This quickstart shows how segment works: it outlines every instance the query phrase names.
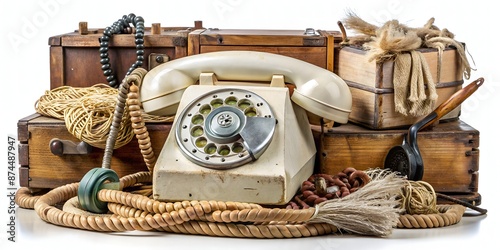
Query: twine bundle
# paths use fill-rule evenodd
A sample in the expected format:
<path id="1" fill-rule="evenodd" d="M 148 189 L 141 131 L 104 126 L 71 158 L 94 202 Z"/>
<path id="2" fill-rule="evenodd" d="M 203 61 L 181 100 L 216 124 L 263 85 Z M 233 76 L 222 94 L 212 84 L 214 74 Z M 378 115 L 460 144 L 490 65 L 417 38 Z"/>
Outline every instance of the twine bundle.
<path id="1" fill-rule="evenodd" d="M 401 205 L 404 209 L 407 214 L 429 214 L 438 213 L 437 204 L 437 196 L 433 188 L 429 183 L 422 181 L 412 181 L 408 180 L 406 185 L 402 188 L 401 193 Z"/>
<path id="2" fill-rule="evenodd" d="M 454 39 L 454 34 L 446 29 L 439 29 L 434 24 L 435 19 L 431 18 L 423 27 L 413 28 L 400 23 L 396 20 L 389 21 L 379 27 L 363 20 L 353 13 L 349 13 L 343 22 L 346 28 L 355 30 L 358 34 L 343 42 L 343 45 L 356 46 L 367 50 L 368 60 L 382 63 L 394 59 L 394 71 L 393 78 L 395 111 L 406 116 L 418 117 L 429 114 L 434 108 L 437 99 L 436 84 L 440 82 L 441 68 L 443 51 L 448 47 L 455 47 L 460 57 L 461 62 L 460 66 L 465 78 L 469 80 L 471 68 L 466 56 L 464 46 Z M 438 52 L 437 79 L 433 79 L 427 61 L 419 50 L 421 48 L 435 48 Z"/>
<path id="3" fill-rule="evenodd" d="M 117 102 L 118 90 L 102 83 L 89 87 L 78 87 L 62 86 L 46 92 L 35 104 L 35 110 L 39 113 L 43 115 L 56 118 L 65 121 L 68 132 L 78 139 L 98 148 L 105 148 L 106 142 L 113 119 L 114 110 Z M 124 146 L 132 140 L 134 136 L 133 130 L 131 124 L 128 108 L 125 108 L 119 131 L 114 149 Z M 161 117 L 144 114 L 144 118 L 147 122 L 170 121 L 171 117 Z"/>

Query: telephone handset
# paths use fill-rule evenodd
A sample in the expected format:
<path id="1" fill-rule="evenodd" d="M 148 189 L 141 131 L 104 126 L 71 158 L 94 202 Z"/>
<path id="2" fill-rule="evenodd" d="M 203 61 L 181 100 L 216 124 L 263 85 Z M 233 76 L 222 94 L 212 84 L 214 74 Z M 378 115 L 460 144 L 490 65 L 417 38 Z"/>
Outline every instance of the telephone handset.
<path id="1" fill-rule="evenodd" d="M 205 72 L 214 73 L 218 80 L 242 81 L 247 82 L 269 82 L 273 75 L 283 75 L 286 83 L 294 84 L 296 88 L 291 97 L 294 102 L 308 111 L 328 120 L 346 124 L 352 105 L 352 99 L 350 91 L 344 80 L 332 72 L 312 64 L 290 57 L 263 52 L 245 51 L 223 51 L 200 54 L 177 59 L 153 68 L 144 78 L 141 88 L 141 102 L 146 113 L 161 115 L 172 115 L 176 113 L 178 104 L 182 96 L 183 91 L 188 87 L 198 82 L 200 74 Z"/>
<path id="2" fill-rule="evenodd" d="M 158 157 L 153 174 L 153 198 L 164 201 L 193 200 L 220 200 L 270 204 L 285 204 L 293 197 L 303 181 L 313 174 L 316 151 L 310 127 L 310 118 L 317 116 L 340 123 L 347 123 L 352 101 L 350 92 L 344 81 L 332 72 L 302 61 L 284 56 L 262 52 L 240 51 L 227 51 L 203 54 L 177 59 L 154 68 L 145 76 L 141 85 L 141 102 L 146 113 L 161 115 L 175 115 L 173 127 Z M 268 87 L 263 83 L 278 75 L 283 76 L 283 81 L 296 86 L 291 95 L 287 87 Z M 200 80 L 200 75 L 211 73 L 216 79 L 208 84 Z M 308 115 L 307 110 L 315 115 Z"/>

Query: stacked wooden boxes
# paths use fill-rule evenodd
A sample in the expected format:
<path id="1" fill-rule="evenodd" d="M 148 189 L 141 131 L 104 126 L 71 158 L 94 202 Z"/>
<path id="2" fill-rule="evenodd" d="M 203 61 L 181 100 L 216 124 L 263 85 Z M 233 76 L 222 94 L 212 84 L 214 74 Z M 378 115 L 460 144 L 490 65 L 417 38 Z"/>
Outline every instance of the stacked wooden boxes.
<path id="1" fill-rule="evenodd" d="M 365 61 L 365 51 L 348 47 L 340 47 L 340 32 L 308 29 L 300 30 L 251 30 L 203 28 L 201 22 L 195 22 L 194 27 L 165 28 L 156 23 L 146 30 L 145 42 L 147 58 L 143 66 L 148 70 L 163 62 L 186 56 L 216 51 L 239 50 L 248 50 L 274 53 L 293 57 L 332 71 L 342 77 L 350 87 L 353 98 L 353 106 L 349 124 L 331 127 L 323 130 L 313 125 L 312 130 L 317 141 L 318 155 L 318 172 L 335 174 L 350 166 L 359 169 L 382 168 L 384 157 L 392 146 L 400 145 L 408 127 L 420 119 L 405 117 L 394 112 L 392 77 L 394 67 L 392 61 L 381 64 Z M 37 189 L 52 188 L 80 180 L 90 169 L 101 166 L 103 149 L 93 148 L 84 154 L 58 154 L 65 150 L 54 148 L 54 145 L 68 145 L 72 147 L 80 144 L 66 129 L 63 121 L 35 114 L 19 120 L 20 162 L 20 176 L 21 186 Z M 419 133 L 419 142 L 425 166 L 424 180 L 433 185 L 437 191 L 462 197 L 480 204 L 478 189 L 479 132 L 459 119 L 460 107 L 448 114 L 441 123 Z M 49 38 L 50 51 L 51 89 L 62 86 L 85 87 L 106 82 L 99 64 L 99 38 L 104 29 L 88 29 L 85 23 L 81 23 L 78 31 Z M 444 52 L 441 78 L 437 87 L 439 98 L 436 106 L 462 87 L 463 81 L 455 49 L 448 49 Z M 113 155 L 113 168 L 120 176 L 147 170 L 138 149 L 138 143 L 134 140 L 125 146 L 116 150 Z M 135 59 L 134 38 L 130 35 L 116 35 L 110 46 L 110 57 L 118 76 L 122 76 Z M 171 128 L 172 123 L 155 123 L 147 125 L 152 137 L 153 149 L 159 152 Z M 425 49 L 424 54 L 435 77 L 436 51 Z"/>
<path id="2" fill-rule="evenodd" d="M 424 117 L 417 117 L 405 116 L 396 112 L 394 106 L 394 88 L 392 83 L 394 68 L 394 62 L 390 61 L 383 63 L 369 62 L 367 52 L 359 48 L 347 47 L 338 47 L 335 54 L 335 68 L 334 72 L 344 79 L 349 86 L 353 97 L 353 107 L 349 118 L 350 124 L 330 128 L 322 136 L 319 128 L 313 128 L 317 137 L 321 136 L 321 149 L 322 154 L 319 171 L 332 174 L 338 173 L 348 166 L 358 169 L 383 168 L 385 157 L 391 148 L 401 144 L 410 126 Z M 429 182 L 434 188 L 436 192 L 444 193 L 478 204 L 481 198 L 478 192 L 479 148 L 479 131 L 459 119 L 461 107 L 457 107 L 441 119 L 439 123 L 419 132 L 417 138 L 424 164 L 424 172 L 423 181 Z M 438 97 L 436 107 L 446 100 L 454 93 L 462 88 L 463 80 L 459 57 L 456 49 L 448 48 L 443 52 L 441 75 L 438 83 L 437 71 L 438 51 L 433 49 L 422 49 L 435 81 Z"/>

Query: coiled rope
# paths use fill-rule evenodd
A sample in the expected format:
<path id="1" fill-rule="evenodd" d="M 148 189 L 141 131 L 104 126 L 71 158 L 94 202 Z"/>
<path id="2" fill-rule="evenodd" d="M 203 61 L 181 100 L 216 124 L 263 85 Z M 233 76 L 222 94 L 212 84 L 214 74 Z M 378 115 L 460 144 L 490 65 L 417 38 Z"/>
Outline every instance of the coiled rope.
<path id="1" fill-rule="evenodd" d="M 119 90 L 111 87 L 105 84 L 97 84 L 90 87 L 77 87 L 63 86 L 45 92 L 35 104 L 35 110 L 40 114 L 66 121 L 65 122 L 68 132 L 78 139 L 87 143 L 92 146 L 103 149 L 105 146 L 112 123 Z M 124 146 L 132 140 L 134 136 L 128 108 L 126 107 L 123 112 L 123 118 L 119 126 L 119 130 L 114 149 Z M 142 118 L 147 122 L 160 122 L 171 121 L 173 117 L 163 117 L 155 116 L 144 113 Z"/>
<path id="2" fill-rule="evenodd" d="M 397 228 L 424 228 L 443 227 L 458 223 L 461 219 L 466 209 L 463 205 L 437 205 L 437 195 L 431 185 L 424 181 L 415 181 L 407 180 L 406 185 L 402 188 L 400 197 L 401 205 L 406 212 L 400 216 Z"/>

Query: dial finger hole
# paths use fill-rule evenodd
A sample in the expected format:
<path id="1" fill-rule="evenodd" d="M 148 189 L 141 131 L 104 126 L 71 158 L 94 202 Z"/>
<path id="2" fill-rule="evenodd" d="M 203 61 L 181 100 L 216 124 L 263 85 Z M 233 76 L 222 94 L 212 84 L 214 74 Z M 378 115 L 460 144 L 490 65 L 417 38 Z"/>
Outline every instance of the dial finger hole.
<path id="1" fill-rule="evenodd" d="M 232 106 L 235 106 L 236 105 L 238 101 L 236 97 L 234 96 L 230 96 L 225 99 L 225 104 Z"/>
<path id="2" fill-rule="evenodd" d="M 244 148 L 242 144 L 240 143 L 234 143 L 232 147 L 232 151 L 235 153 L 239 153 L 243 152 Z"/>
<path id="3" fill-rule="evenodd" d="M 191 123 L 197 125 L 201 125 L 203 123 L 204 119 L 202 115 L 199 114 L 192 117 L 194 118 L 191 119 Z"/>
<path id="4" fill-rule="evenodd" d="M 252 107 L 252 104 L 250 100 L 246 99 L 243 99 L 238 102 L 238 107 L 242 110 L 244 110 L 250 107 L 251 105 Z"/>
<path id="5" fill-rule="evenodd" d="M 198 148 L 202 148 L 206 146 L 207 144 L 207 139 L 204 137 L 200 137 L 196 139 L 195 144 Z"/>
<path id="6" fill-rule="evenodd" d="M 230 149 L 227 145 L 224 145 L 220 146 L 218 150 L 218 154 L 222 156 L 226 156 L 230 154 L 231 150 Z"/>
<path id="7" fill-rule="evenodd" d="M 254 107 L 250 107 L 244 110 L 245 115 L 249 117 L 253 117 L 257 116 L 257 111 Z"/>
<path id="8" fill-rule="evenodd" d="M 202 127 L 200 126 L 194 126 L 191 130 L 191 136 L 195 137 L 199 137 L 199 136 L 203 135 L 204 132 Z"/>
<path id="9" fill-rule="evenodd" d="M 223 100 L 218 98 L 213 100 L 210 103 L 211 105 L 214 109 L 219 107 L 223 105 Z"/>
<path id="10" fill-rule="evenodd" d="M 202 105 L 199 110 L 199 113 L 204 114 L 202 115 L 206 115 L 209 114 L 211 110 L 211 106 L 207 104 L 203 105 Z"/>
<path id="11" fill-rule="evenodd" d="M 207 154 L 211 154 L 210 155 L 215 153 L 217 152 L 217 148 L 215 144 L 211 143 L 207 144 L 204 148 L 204 152 Z"/>

